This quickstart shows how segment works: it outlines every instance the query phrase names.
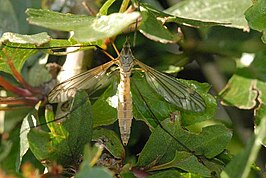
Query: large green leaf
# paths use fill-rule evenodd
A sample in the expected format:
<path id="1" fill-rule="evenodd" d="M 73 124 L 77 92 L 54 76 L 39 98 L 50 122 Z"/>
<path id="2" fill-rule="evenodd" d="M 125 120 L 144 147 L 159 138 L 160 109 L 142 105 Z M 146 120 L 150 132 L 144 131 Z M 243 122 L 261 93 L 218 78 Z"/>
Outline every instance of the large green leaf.
<path id="1" fill-rule="evenodd" d="M 146 37 L 155 41 L 158 41 L 162 43 L 173 43 L 178 41 L 182 38 L 179 34 L 175 32 L 171 32 L 167 27 L 166 24 L 170 22 L 178 23 L 179 24 L 191 26 L 195 27 L 199 27 L 204 26 L 202 27 L 217 25 L 225 25 L 222 23 L 207 21 L 206 22 L 198 20 L 190 19 L 183 18 L 178 16 L 174 16 L 158 10 L 154 8 L 148 4 L 144 3 L 140 3 L 140 7 L 142 19 L 141 24 L 139 29 L 141 33 L 143 33 Z"/>
<path id="2" fill-rule="evenodd" d="M 146 11 L 151 15 L 158 18 L 157 19 L 157 20 L 162 23 L 173 22 L 178 24 L 187 25 L 185 26 L 202 27 L 220 25 L 226 25 L 223 23 L 208 21 L 197 20 L 189 18 L 183 18 L 179 16 L 169 14 L 167 11 L 161 11 L 156 9 L 150 5 L 145 3 L 141 3 L 140 5 L 141 7 L 141 11 Z"/>
<path id="3" fill-rule="evenodd" d="M 248 22 L 249 26 L 253 29 L 258 30 L 258 31 L 263 32 L 262 40 L 265 44 L 266 42 L 266 20 L 265 22 L 266 16 L 266 10 L 265 12 L 266 1 L 264 0 L 256 0 L 252 6 L 245 12 L 245 16 Z"/>
<path id="4" fill-rule="evenodd" d="M 174 167 L 182 169 L 186 171 L 198 174 L 205 176 L 210 175 L 212 171 L 219 173 L 222 167 L 222 162 L 216 161 L 215 156 L 219 155 L 226 147 L 230 140 L 232 135 L 229 130 L 222 125 L 213 125 L 204 127 L 200 133 L 194 133 L 188 130 L 183 129 L 181 125 L 179 119 L 172 121 L 167 119 L 161 123 L 161 126 L 159 126 L 155 129 L 139 156 L 139 158 L 136 167 L 142 167 L 142 169 L 153 170 L 158 170 L 172 168 Z"/>
<path id="5" fill-rule="evenodd" d="M 35 9 L 28 9 L 26 12 L 29 16 L 28 20 L 30 24 L 32 24 L 44 27 L 55 30 L 66 31 L 73 31 L 74 33 L 73 38 L 78 41 L 83 42 L 92 42 L 105 39 L 116 35 L 122 32 L 126 28 L 130 25 L 135 22 L 135 20 L 141 15 L 137 12 L 127 13 L 114 13 L 110 15 L 106 16 L 101 16 L 97 17 L 80 15 L 66 14 L 45 10 Z"/>
<path id="6" fill-rule="evenodd" d="M 30 148 L 38 160 L 42 160 L 44 164 L 49 164 L 54 161 L 66 167 L 71 166 L 76 167 L 81 157 L 82 152 L 85 144 L 91 141 L 92 135 L 92 111 L 91 106 L 89 101 L 87 100 L 85 104 L 81 104 L 87 96 L 86 92 L 81 92 L 76 95 L 74 101 L 73 108 L 77 108 L 70 113 L 68 118 L 61 124 L 59 124 L 52 122 L 53 116 L 52 111 L 47 111 L 46 117 L 48 124 L 49 129 L 50 127 L 50 132 L 46 132 L 41 130 L 32 129 L 28 134 L 29 144 Z"/>
<path id="7" fill-rule="evenodd" d="M 198 1 L 191 0 L 187 0 L 178 3 L 175 5 L 166 10 L 165 12 L 170 14 L 176 16 L 184 18 L 189 19 L 204 21 L 208 21 L 227 24 L 226 26 L 237 28 L 245 29 L 249 28 L 246 21 L 244 15 L 245 10 L 249 8 L 252 4 L 250 0 L 226 0 L 222 1 L 216 0 L 196 0 Z"/>

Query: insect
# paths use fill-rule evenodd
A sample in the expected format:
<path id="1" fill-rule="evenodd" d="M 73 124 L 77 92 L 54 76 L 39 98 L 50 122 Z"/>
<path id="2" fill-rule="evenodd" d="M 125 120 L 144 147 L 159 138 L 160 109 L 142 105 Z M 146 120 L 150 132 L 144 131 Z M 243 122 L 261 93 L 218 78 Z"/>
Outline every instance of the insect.
<path id="1" fill-rule="evenodd" d="M 116 65 L 118 66 L 120 74 L 120 82 L 118 86 L 118 103 L 117 112 L 119 125 L 120 129 L 121 139 L 124 145 L 127 145 L 130 135 L 130 130 L 133 117 L 132 100 L 130 89 L 130 77 L 135 65 L 140 67 L 140 68 L 145 74 L 146 79 L 150 86 L 167 101 L 172 104 L 176 105 L 176 106 L 185 110 L 196 112 L 202 112 L 206 109 L 206 105 L 203 99 L 198 93 L 181 82 L 179 80 L 169 76 L 154 69 L 141 62 L 134 57 L 130 47 L 130 43 L 126 40 L 121 51 L 117 58 L 110 57 L 112 60 L 102 65 L 87 71 L 74 76 L 66 80 L 59 84 L 50 92 L 48 96 L 48 100 L 50 103 L 63 102 L 73 98 L 77 91 L 80 90 L 89 89 L 96 85 L 103 77 L 111 66 Z M 115 48 L 116 52 L 118 50 Z"/>

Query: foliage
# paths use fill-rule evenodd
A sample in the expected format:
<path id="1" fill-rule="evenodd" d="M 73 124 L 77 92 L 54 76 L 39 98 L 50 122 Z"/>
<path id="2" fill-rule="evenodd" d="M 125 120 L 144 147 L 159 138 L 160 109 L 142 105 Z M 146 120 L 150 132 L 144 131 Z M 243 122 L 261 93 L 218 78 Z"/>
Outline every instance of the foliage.
<path id="1" fill-rule="evenodd" d="M 196 1 L 186 0 L 171 5 L 170 1 L 137 2 L 107 0 L 103 5 L 96 1 L 88 5 L 92 15 L 75 15 L 71 13 L 61 13 L 71 9 L 67 6 L 43 4 L 43 10 L 37 6 L 26 10 L 29 24 L 45 27 L 27 31 L 28 35 L 18 34 L 18 26 L 23 24 L 30 28 L 25 22 L 19 23 L 11 2 L 6 3 L 10 19 L 15 23 L 12 28 L 2 24 L 1 28 L 2 36 L 0 40 L 1 47 L 0 58 L 0 120 L 1 141 L 0 150 L 0 175 L 26 176 L 33 175 L 37 177 L 43 173 L 44 167 L 48 168 L 47 176 L 106 177 L 120 176 L 125 177 L 257 177 L 265 175 L 266 170 L 262 166 L 266 161 L 262 155 L 266 145 L 265 94 L 265 61 L 266 54 L 265 41 L 265 1 L 237 0 L 233 1 L 201 0 Z M 178 74 L 192 80 L 176 79 L 180 85 L 186 87 L 189 94 L 196 92 L 204 103 L 204 111 L 188 111 L 168 100 L 151 83 L 144 75 L 146 71 L 135 69 L 131 77 L 131 94 L 133 101 L 133 110 L 134 120 L 128 146 L 123 146 L 118 129 L 116 105 L 115 101 L 119 80 L 119 72 L 112 68 L 106 72 L 106 76 L 97 83 L 93 91 L 78 91 L 73 99 L 68 102 L 50 105 L 46 98 L 55 85 L 57 73 L 45 67 L 46 63 L 56 67 L 51 58 L 47 59 L 47 53 L 52 57 L 70 55 L 64 49 L 73 47 L 71 52 L 79 52 L 90 51 L 95 53 L 90 65 L 85 67 L 92 68 L 105 60 L 104 55 L 99 55 L 98 51 L 113 53 L 110 43 L 114 41 L 119 50 L 128 37 L 136 45 L 132 47 L 135 57 L 159 70 L 170 71 L 172 75 L 180 71 L 186 64 L 187 68 Z M 56 38 L 55 34 L 65 35 L 62 32 L 70 32 L 70 37 Z M 51 11 L 46 8 L 59 6 L 62 12 Z M 243 121 L 255 124 L 246 129 L 243 125 Z M 199 76 L 195 67 L 196 62 L 203 72 Z M 245 120 L 244 110 L 251 115 Z M 7 12 L 0 8 L 1 16 Z M 168 4 L 167 8 L 161 8 L 160 3 L 164 5 Z M 243 137 L 249 133 L 249 139 Z"/>

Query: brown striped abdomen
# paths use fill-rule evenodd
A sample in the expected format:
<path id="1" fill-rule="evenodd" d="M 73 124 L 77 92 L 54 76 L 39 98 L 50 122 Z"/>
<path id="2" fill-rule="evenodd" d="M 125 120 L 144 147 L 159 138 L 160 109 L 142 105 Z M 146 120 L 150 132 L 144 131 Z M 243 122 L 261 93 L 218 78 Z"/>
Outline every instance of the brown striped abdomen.
<path id="1" fill-rule="evenodd" d="M 132 122 L 133 117 L 132 108 L 132 100 L 130 92 L 130 72 L 121 72 L 120 75 L 120 82 L 118 88 L 118 108 L 117 106 L 118 119 L 120 130 L 121 138 L 124 145 L 127 145 L 130 135 L 131 124 Z"/>

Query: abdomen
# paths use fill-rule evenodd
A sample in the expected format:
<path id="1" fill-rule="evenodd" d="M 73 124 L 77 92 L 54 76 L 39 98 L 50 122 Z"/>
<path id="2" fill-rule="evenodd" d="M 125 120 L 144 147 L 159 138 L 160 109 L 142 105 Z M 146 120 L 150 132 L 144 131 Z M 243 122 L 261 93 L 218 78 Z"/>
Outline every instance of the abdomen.
<path id="1" fill-rule="evenodd" d="M 120 75 L 120 82 L 118 88 L 118 105 L 117 109 L 118 119 L 120 130 L 121 138 L 124 145 L 127 145 L 130 135 L 131 124 L 132 122 L 133 117 L 132 108 L 132 100 L 130 92 L 130 72 L 121 72 Z"/>

